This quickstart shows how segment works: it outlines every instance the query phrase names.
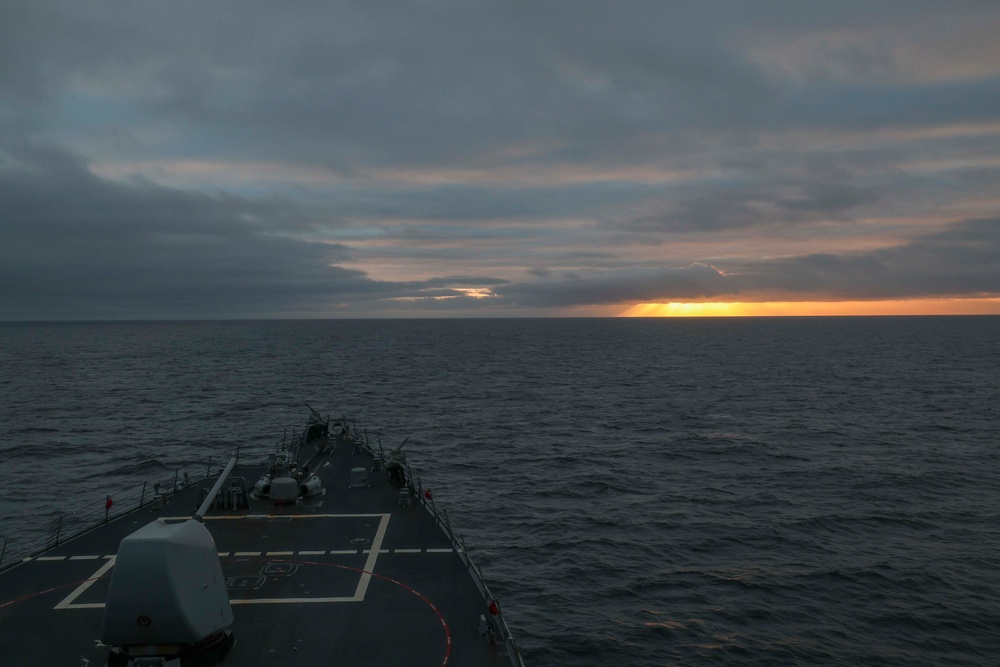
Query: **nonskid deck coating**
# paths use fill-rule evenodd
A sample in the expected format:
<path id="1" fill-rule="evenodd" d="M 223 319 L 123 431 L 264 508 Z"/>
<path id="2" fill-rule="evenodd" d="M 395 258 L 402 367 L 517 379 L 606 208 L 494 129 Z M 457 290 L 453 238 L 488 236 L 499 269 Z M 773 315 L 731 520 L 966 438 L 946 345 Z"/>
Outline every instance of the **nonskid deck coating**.
<path id="1" fill-rule="evenodd" d="M 363 602 L 379 556 L 384 554 L 431 555 L 438 559 L 441 554 L 453 553 L 453 547 L 382 548 L 385 531 L 390 521 L 391 514 L 319 514 L 286 516 L 279 518 L 294 521 L 310 520 L 363 519 L 380 521 L 369 549 L 291 550 L 269 549 L 225 551 L 218 552 L 227 581 L 237 577 L 262 577 L 266 580 L 259 586 L 247 587 L 229 586 L 232 604 L 287 604 L 312 603 Z M 330 596 L 326 595 L 306 595 L 294 597 L 269 597 L 264 593 L 269 575 L 272 582 L 295 575 L 301 579 L 299 566 L 336 566 L 352 574 L 356 582 L 351 595 Z M 107 583 L 104 576 L 114 564 L 115 554 L 107 555 L 70 555 L 37 557 L 36 561 L 45 562 L 74 561 L 81 560 L 105 560 L 93 574 L 54 608 L 59 609 L 104 608 L 104 602 L 78 601 L 89 591 L 94 598 L 92 588 L 101 589 L 98 598 L 103 600 Z M 312 582 L 311 591 L 328 590 L 332 584 L 330 573 L 325 571 L 322 580 Z M 263 572 L 267 565 L 284 563 L 296 566 L 289 574 L 273 567 L 270 573 Z M 214 531 L 217 545 L 225 544 L 226 526 L 221 523 Z M 258 516 L 228 517 L 210 516 L 205 519 L 268 519 L 276 517 Z M 187 520 L 191 517 L 162 517 L 164 521 L 171 522 Z M 262 570 L 261 574 L 248 575 L 242 572 L 248 569 Z M 338 557 L 320 562 L 317 557 Z M 257 566 L 262 561 L 266 563 L 265 567 Z M 360 555 L 364 558 L 344 558 Z"/>
<path id="2" fill-rule="evenodd" d="M 249 510 L 209 514 L 204 521 L 215 540 L 233 606 L 236 645 L 224 664 L 252 666 L 330 664 L 377 665 L 510 665 L 504 646 L 491 646 L 479 633 L 480 616 L 488 616 L 487 605 L 446 533 L 416 499 L 410 507 L 398 507 L 398 488 L 379 472 L 369 474 L 370 488 L 347 489 L 347 471 L 361 462 L 372 463 L 367 455 L 341 451 L 326 456 L 330 464 L 319 469 L 327 492 L 321 497 L 281 508 L 256 499 Z M 182 521 L 190 516 L 176 510 L 194 507 L 209 480 L 179 491 L 161 511 L 135 511 L 25 562 L 0 576 L 0 652 L 6 665 L 104 664 L 108 650 L 99 640 L 104 602 L 119 540 L 151 520 Z M 239 466 L 232 474 L 254 481 L 263 467 Z"/>

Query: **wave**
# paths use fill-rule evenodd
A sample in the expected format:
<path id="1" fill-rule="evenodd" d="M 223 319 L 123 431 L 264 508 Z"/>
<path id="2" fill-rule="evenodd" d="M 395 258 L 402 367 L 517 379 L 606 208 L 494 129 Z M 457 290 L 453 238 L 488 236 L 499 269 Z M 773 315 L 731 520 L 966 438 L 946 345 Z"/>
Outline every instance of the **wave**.
<path id="1" fill-rule="evenodd" d="M 996 442 L 1000 318 L 896 321 L 824 319 L 731 322 L 512 321 L 251 323 L 95 325 L 0 329 L 0 350 L 10 349 L 0 384 L 0 471 L 5 481 L 4 535 L 31 530 L 29 516 L 56 517 L 66 501 L 40 491 L 39 478 L 99 507 L 109 480 L 153 479 L 244 447 L 272 447 L 304 414 L 303 399 L 324 413 L 351 415 L 387 446 L 411 436 L 410 462 L 441 502 L 503 602 L 528 664 L 603 665 L 938 664 L 993 665 L 1000 652 L 1000 587 L 994 582 L 1000 547 L 995 499 L 1000 463 Z"/>

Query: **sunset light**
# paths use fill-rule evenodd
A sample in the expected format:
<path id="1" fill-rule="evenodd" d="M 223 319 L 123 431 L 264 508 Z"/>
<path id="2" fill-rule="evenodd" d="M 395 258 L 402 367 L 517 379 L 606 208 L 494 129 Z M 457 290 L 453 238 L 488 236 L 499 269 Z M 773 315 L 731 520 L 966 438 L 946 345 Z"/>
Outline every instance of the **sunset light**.
<path id="1" fill-rule="evenodd" d="M 243 8 L 221 24 L 206 2 L 180 13 L 166 2 L 124 13 L 105 5 L 80 13 L 74 2 L 25 3 L 4 22 L 16 39 L 0 40 L 9 69 L 0 68 L 0 267 L 0 322 L 205 319 L 689 317 L 1000 314 L 1000 106 L 993 103 L 1000 74 L 1000 3 L 896 5 L 782 2 L 596 4 L 559 11 L 534 3 L 478 5 L 406 3 L 387 13 L 365 4 L 321 3 L 307 12 L 287 12 L 272 2 Z M 343 28 L 348 39 L 332 38 L 324 26 Z"/>
<path id="2" fill-rule="evenodd" d="M 777 316 L 849 316 L 954 315 L 1000 315 L 1000 299 L 994 298 L 977 299 L 926 299 L 870 301 L 808 302 L 695 302 L 645 303 L 634 305 L 621 313 L 619 317 L 732 317 Z"/>
<path id="3" fill-rule="evenodd" d="M 0 0 L 0 478 L 0 665 L 165 663 L 418 665 L 767 664 L 1000 665 L 1000 502 L 1000 1 L 468 2 L 115 2 Z M 117 562 L 130 552 L 170 567 L 191 527 L 198 569 L 174 592 L 142 563 Z M 510 556 L 487 561 L 511 623 L 439 513 L 451 501 L 473 552 Z M 198 602 L 199 627 L 175 628 L 162 596 Z M 148 584 L 120 594 L 114 576 Z M 209 574 L 216 588 L 191 596 Z"/>

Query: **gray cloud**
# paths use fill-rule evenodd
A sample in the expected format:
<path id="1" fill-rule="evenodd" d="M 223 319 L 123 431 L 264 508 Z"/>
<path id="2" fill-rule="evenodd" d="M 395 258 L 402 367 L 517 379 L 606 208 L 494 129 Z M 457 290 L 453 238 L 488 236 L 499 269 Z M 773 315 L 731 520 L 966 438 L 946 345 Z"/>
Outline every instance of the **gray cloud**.
<path id="1" fill-rule="evenodd" d="M 862 29 L 904 8 L 908 20 L 933 19 L 945 9 L 930 3 L 881 3 L 877 12 L 863 3 L 846 3 L 836 11 L 817 6 L 726 3 L 678 6 L 639 2 L 628 11 L 612 11 L 600 2 L 513 6 L 455 3 L 335 4 L 298 12 L 266 3 L 177 3 L 168 6 L 80 8 L 70 3 L 22 4 L 5 23 L 0 89 L 21 99 L 54 101 L 69 85 L 105 91 L 113 98 L 108 123 L 128 123 L 136 113 L 197 130 L 189 139 L 238 153 L 294 156 L 349 172 L 361 159 L 370 164 L 419 164 L 483 160 L 483 154 L 515 141 L 558 140 L 551 153 L 572 159 L 605 157 L 624 141 L 630 150 L 621 159 L 634 160 L 643 135 L 705 127 L 732 130 L 796 126 L 870 127 L 903 119 L 916 122 L 992 117 L 997 81 L 957 81 L 934 85 L 836 84 L 793 88 L 774 80 L 744 55 L 742 42 L 757 31 L 797 36 L 832 27 Z"/>
<path id="2" fill-rule="evenodd" d="M 695 300 L 711 298 L 723 293 L 727 288 L 723 277 L 718 271 L 707 265 L 695 264 L 679 269 L 662 268 L 646 270 L 619 270 L 606 272 L 587 277 L 574 277 L 558 281 L 526 283 L 503 286 L 493 290 L 506 305 L 514 307 L 522 306 L 537 307 L 592 305 L 665 300 Z"/>
<path id="3" fill-rule="evenodd" d="M 817 254 L 763 261 L 708 264 L 696 263 L 680 268 L 657 268 L 602 271 L 587 277 L 500 286 L 493 291 L 509 306 L 558 307 L 623 303 L 716 300 L 860 300 L 993 295 L 1000 291 L 1000 218 L 959 221 L 946 228 L 897 247 L 861 253 Z"/>
<path id="4" fill-rule="evenodd" d="M 760 265 L 748 279 L 756 288 L 786 290 L 791 293 L 821 294 L 848 299 L 935 297 L 997 294 L 1000 287 L 1000 218 L 960 221 L 942 230 L 897 247 L 841 256 L 811 255 L 774 264 L 770 266 Z"/>
<path id="5" fill-rule="evenodd" d="M 665 299 L 756 298 L 777 294 L 814 299 L 997 294 L 992 225 L 1000 179 L 1000 58 L 991 29 L 1000 19 L 995 3 L 922 1 L 631 3 L 622 7 L 587 1 L 518 4 L 451 2 L 336 3 L 296 9 L 261 1 L 87 6 L 56 0 L 5 6 L 0 43 L 0 318 L 318 315 L 449 311 L 474 313 Z"/>
<path id="6" fill-rule="evenodd" d="M 309 218 L 294 204 L 280 200 L 254 200 L 228 195 L 210 195 L 166 189 L 151 183 L 112 184 L 91 174 L 82 160 L 57 149 L 14 144 L 3 153 L 9 166 L 0 171 L 0 201 L 4 202 L 4 218 L 0 231 L 0 310 L 6 319 L 28 319 L 52 312 L 79 318 L 236 317 L 330 313 L 337 303 L 397 298 L 462 295 L 450 288 L 501 285 L 504 280 L 472 276 L 440 277 L 422 281 L 394 282 L 370 280 L 363 272 L 333 265 L 350 257 L 347 246 L 297 239 L 293 233 L 310 230 Z"/>
<path id="7" fill-rule="evenodd" d="M 817 221 L 848 221 L 852 219 L 851 212 L 859 206 L 876 202 L 880 198 L 875 188 L 821 183 L 807 183 L 790 185 L 757 183 L 752 186 L 722 188 L 680 196 L 676 201 L 666 196 L 657 206 L 666 209 L 655 214 L 608 222 L 609 227 L 619 230 L 694 232 L 700 233 L 760 226 L 773 226 L 805 223 Z"/>

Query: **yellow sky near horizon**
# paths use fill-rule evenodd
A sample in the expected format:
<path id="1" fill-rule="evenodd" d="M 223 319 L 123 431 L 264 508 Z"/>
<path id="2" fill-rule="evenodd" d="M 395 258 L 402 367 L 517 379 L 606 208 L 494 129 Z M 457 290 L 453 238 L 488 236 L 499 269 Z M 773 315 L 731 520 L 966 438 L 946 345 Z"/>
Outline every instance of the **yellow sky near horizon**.
<path id="1" fill-rule="evenodd" d="M 950 299 L 915 299 L 907 300 L 807 302 L 693 302 L 643 303 L 634 305 L 619 313 L 618 317 L 750 317 L 773 316 L 889 316 L 912 315 L 1000 315 L 1000 298 L 954 298 Z"/>

